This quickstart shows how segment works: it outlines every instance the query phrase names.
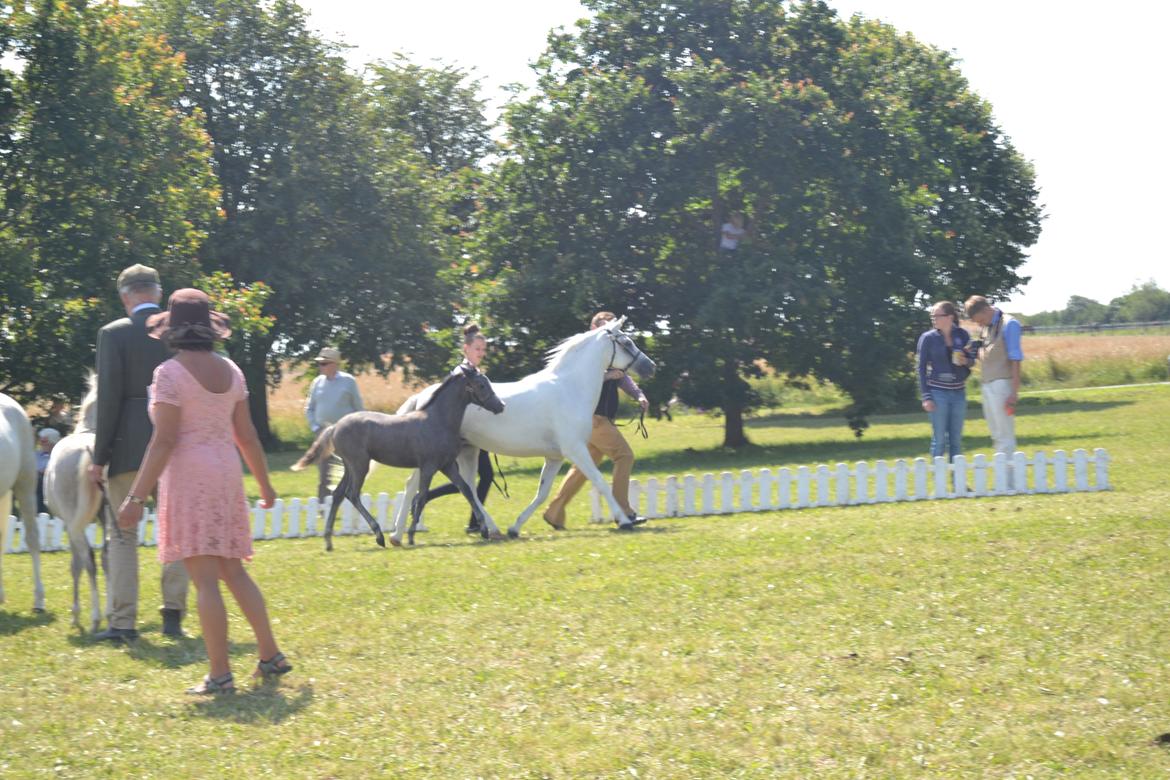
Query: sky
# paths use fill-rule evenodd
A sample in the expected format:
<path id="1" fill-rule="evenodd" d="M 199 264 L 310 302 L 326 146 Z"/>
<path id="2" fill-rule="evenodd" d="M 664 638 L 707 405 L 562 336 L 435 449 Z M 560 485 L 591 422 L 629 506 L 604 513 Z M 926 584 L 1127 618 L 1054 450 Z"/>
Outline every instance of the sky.
<path id="1" fill-rule="evenodd" d="M 1163 194 L 1170 181 L 1170 156 L 1162 151 L 1164 128 L 1157 95 L 1165 92 L 1164 31 L 1170 27 L 1170 4 L 1133 0 L 1081 6 L 1060 0 L 984 0 L 976 4 L 946 0 L 829 0 L 840 16 L 862 15 L 888 23 L 926 43 L 954 53 L 973 90 L 992 105 L 996 123 L 1020 153 L 1034 165 L 1045 216 L 1039 241 L 1027 250 L 1029 257 L 1021 272 L 1032 279 L 1004 305 L 1010 311 L 1029 314 L 1064 307 L 1073 294 L 1105 303 L 1150 280 L 1170 290 L 1170 244 L 1156 233 L 1170 199 Z M 420 65 L 435 60 L 469 69 L 480 79 L 490 106 L 498 107 L 507 97 L 499 87 L 516 81 L 531 87 L 535 80 L 529 65 L 544 49 L 548 31 L 562 26 L 568 29 L 587 12 L 576 0 L 299 0 L 309 14 L 309 24 L 327 38 L 353 46 L 348 55 L 354 67 L 401 52 Z"/>

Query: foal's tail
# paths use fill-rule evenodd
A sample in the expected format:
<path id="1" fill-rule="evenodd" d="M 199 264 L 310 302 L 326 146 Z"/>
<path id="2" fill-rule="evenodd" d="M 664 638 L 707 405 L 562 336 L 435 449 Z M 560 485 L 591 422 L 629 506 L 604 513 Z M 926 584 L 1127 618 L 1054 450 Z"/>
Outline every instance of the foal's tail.
<path id="1" fill-rule="evenodd" d="M 334 426 L 330 425 L 323 430 L 302 458 L 290 467 L 292 471 L 300 471 L 309 465 L 327 458 L 334 452 L 333 439 Z"/>

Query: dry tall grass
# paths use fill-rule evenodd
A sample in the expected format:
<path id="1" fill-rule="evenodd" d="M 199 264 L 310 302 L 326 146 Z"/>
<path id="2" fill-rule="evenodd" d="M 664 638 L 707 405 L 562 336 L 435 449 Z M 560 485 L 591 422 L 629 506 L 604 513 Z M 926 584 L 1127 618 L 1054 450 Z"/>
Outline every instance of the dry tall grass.
<path id="1" fill-rule="evenodd" d="M 411 395 L 427 383 L 407 383 L 399 369 L 384 378 L 374 372 L 354 374 L 366 408 L 371 410 L 392 413 Z M 285 367 L 282 384 L 268 392 L 269 415 L 274 418 L 302 417 L 307 392 L 311 379 L 309 367 Z"/>

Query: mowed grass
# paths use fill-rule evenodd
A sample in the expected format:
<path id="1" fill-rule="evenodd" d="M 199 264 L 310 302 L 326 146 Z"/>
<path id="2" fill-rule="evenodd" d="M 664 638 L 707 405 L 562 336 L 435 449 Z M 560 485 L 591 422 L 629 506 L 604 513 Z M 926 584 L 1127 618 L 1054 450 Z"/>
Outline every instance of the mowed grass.
<path id="1" fill-rule="evenodd" d="M 1113 492 L 832 508 L 653 521 L 643 532 L 627 535 L 585 522 L 586 500 L 573 504 L 568 532 L 554 533 L 536 517 L 519 542 L 486 544 L 462 535 L 467 509 L 459 498 L 444 498 L 428 507 L 429 532 L 415 549 L 377 549 L 369 535 L 341 537 L 327 554 L 320 539 L 260 542 L 251 570 L 268 598 L 279 639 L 297 669 L 279 683 L 213 701 L 192 701 L 180 692 L 206 671 L 200 640 L 167 641 L 157 633 L 158 569 L 153 550 L 143 550 L 142 639 L 128 649 L 98 645 L 69 626 L 69 559 L 62 553 L 43 556 L 50 614 L 31 614 L 28 556 L 6 556 L 7 605 L 0 610 L 0 775 L 7 777 L 211 777 L 651 777 L 1165 777 L 1170 754 L 1153 740 L 1170 729 L 1170 645 L 1167 457 L 1170 453 L 1170 386 L 1033 395 L 1021 407 L 1017 432 L 1024 450 L 1104 446 L 1111 452 Z M 720 421 L 698 415 L 650 425 L 651 439 L 635 441 L 638 476 L 922 455 L 929 435 L 923 414 L 880 417 L 858 442 L 839 418 L 789 415 L 755 419 L 748 431 L 756 445 L 734 454 L 719 450 Z M 535 489 L 537 463 L 503 458 L 513 497 L 492 496 L 488 504 L 497 520 L 509 523 Z M 248 627 L 232 609 L 233 665 L 243 679 L 256 654 Z M 278 488 L 287 496 L 311 494 L 312 476 L 282 470 L 295 453 L 274 454 Z M 988 452 L 985 425 L 973 409 L 967 428 L 967 452 Z M 370 479 L 370 492 L 400 490 L 402 473 L 381 468 Z"/>

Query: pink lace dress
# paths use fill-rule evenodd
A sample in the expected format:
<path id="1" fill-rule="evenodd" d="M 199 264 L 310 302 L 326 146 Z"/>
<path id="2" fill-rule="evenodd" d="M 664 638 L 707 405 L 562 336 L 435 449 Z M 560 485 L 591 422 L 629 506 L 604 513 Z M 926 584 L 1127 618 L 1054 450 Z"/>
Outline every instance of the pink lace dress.
<path id="1" fill-rule="evenodd" d="M 160 479 L 158 494 L 158 548 L 160 561 L 165 563 L 199 555 L 211 555 L 232 558 L 250 558 L 253 551 L 248 508 L 243 487 L 242 464 L 234 443 L 232 417 L 236 404 L 247 397 L 246 383 L 240 369 L 232 362 L 232 385 L 225 393 L 211 393 L 177 360 L 171 359 L 156 367 L 150 393 L 150 409 L 152 417 L 157 404 L 164 403 L 180 407 L 179 437 Z"/>

